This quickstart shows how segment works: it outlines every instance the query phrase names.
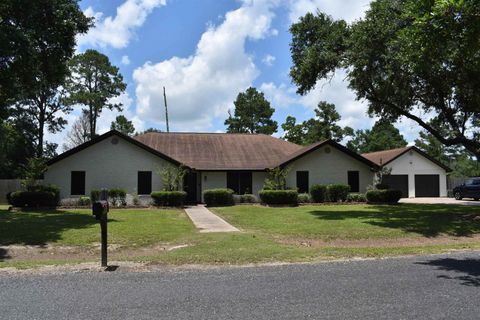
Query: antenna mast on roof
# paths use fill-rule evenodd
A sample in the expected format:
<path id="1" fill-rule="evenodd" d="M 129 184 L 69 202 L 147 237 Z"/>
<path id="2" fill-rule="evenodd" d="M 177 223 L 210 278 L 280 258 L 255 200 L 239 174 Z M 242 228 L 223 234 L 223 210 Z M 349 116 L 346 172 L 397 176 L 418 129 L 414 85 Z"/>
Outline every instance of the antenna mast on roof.
<path id="1" fill-rule="evenodd" d="M 169 126 L 168 113 L 167 102 L 165 88 L 164 86 L 163 88 L 164 102 L 165 106 L 166 122 L 167 134 L 169 131 Z"/>

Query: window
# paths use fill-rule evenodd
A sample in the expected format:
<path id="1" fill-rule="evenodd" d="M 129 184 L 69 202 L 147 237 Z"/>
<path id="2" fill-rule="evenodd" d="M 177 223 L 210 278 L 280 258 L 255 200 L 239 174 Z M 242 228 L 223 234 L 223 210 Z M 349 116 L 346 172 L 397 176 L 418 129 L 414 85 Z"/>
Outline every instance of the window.
<path id="1" fill-rule="evenodd" d="M 71 195 L 85 195 L 85 171 L 72 171 L 71 174 Z"/>
<path id="2" fill-rule="evenodd" d="M 249 171 L 232 171 L 227 173 L 227 188 L 232 189 L 235 194 L 243 194 L 252 193 L 252 173 Z"/>
<path id="3" fill-rule="evenodd" d="M 350 192 L 359 192 L 359 171 L 348 171 L 348 184 L 350 187 Z"/>
<path id="4" fill-rule="evenodd" d="M 297 171 L 296 174 L 297 188 L 299 193 L 308 193 L 309 191 L 309 172 L 307 171 Z"/>
<path id="5" fill-rule="evenodd" d="M 139 195 L 149 195 L 152 191 L 152 172 L 150 171 L 139 171 L 138 173 L 137 186 L 137 190 Z"/>

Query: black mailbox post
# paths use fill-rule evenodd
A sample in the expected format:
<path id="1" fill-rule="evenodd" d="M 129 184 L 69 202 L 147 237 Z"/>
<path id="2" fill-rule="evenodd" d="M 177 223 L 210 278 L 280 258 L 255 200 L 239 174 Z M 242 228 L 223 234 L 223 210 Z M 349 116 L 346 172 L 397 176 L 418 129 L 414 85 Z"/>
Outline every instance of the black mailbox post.
<path id="1" fill-rule="evenodd" d="M 107 190 L 103 189 L 100 195 L 100 199 L 92 203 L 92 213 L 95 217 L 96 220 L 99 220 L 101 229 L 101 267 L 107 267 L 107 214 L 109 210 L 108 197 Z"/>

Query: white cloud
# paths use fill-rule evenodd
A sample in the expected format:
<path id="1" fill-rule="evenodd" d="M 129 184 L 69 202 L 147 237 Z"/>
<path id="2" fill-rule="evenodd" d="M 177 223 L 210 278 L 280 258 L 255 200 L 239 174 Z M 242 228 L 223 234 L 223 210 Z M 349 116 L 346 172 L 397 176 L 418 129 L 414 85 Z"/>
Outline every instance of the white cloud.
<path id="1" fill-rule="evenodd" d="M 298 98 L 295 94 L 294 87 L 288 86 L 283 83 L 278 86 L 271 82 L 266 83 L 262 83 L 260 87 L 260 91 L 264 92 L 266 99 L 272 103 L 274 107 L 288 107 L 294 104 L 298 104 Z"/>
<path id="2" fill-rule="evenodd" d="M 122 55 L 121 62 L 121 63 L 125 65 L 129 65 L 130 64 L 130 60 L 128 56 L 129 55 L 124 55 L 123 57 Z"/>
<path id="3" fill-rule="evenodd" d="M 349 22 L 351 22 L 359 18 L 363 17 L 364 13 L 369 7 L 370 0 L 341 0 L 343 1 L 335 0 L 289 0 L 289 14 L 290 22 L 297 22 L 299 18 L 309 12 L 314 13 L 319 10 L 328 14 L 337 19 L 343 19 Z"/>
<path id="4" fill-rule="evenodd" d="M 109 16 L 104 18 L 102 12 L 95 12 L 92 7 L 88 7 L 84 12 L 87 16 L 95 18 L 95 27 L 91 28 L 87 34 L 78 36 L 77 43 L 79 47 L 92 46 L 120 48 L 126 47 L 135 33 L 135 29 L 141 27 L 150 13 L 157 7 L 166 5 L 166 0 L 127 0 L 117 8 L 115 17 Z"/>
<path id="5" fill-rule="evenodd" d="M 276 57 L 272 55 L 268 54 L 267 54 L 263 57 L 262 61 L 265 65 L 270 66 L 272 66 L 276 59 Z"/>
<path id="6" fill-rule="evenodd" d="M 160 123 L 164 122 L 163 101 L 163 86 L 166 87 L 169 110 L 169 119 L 171 126 L 175 130 L 201 131 L 210 128 L 215 117 L 224 118 L 238 93 L 246 89 L 259 74 L 251 56 L 245 50 L 245 41 L 250 40 L 259 40 L 271 35 L 271 23 L 274 16 L 272 10 L 276 3 L 272 1 L 261 1 L 245 0 L 240 8 L 226 13 L 224 21 L 219 26 L 209 26 L 202 36 L 198 43 L 194 54 L 185 58 L 175 57 L 156 63 L 148 62 L 134 71 L 133 76 L 136 85 L 137 113 L 141 119 L 146 119 Z"/>

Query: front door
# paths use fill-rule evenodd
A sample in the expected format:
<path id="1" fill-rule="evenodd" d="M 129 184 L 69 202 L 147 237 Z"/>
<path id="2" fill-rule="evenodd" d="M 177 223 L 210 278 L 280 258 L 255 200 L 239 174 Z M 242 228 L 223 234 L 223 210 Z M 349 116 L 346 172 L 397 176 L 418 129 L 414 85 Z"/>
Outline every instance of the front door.
<path id="1" fill-rule="evenodd" d="M 198 203 L 197 202 L 197 172 L 190 172 L 185 175 L 184 179 L 183 190 L 188 193 L 187 194 L 187 198 L 186 202 L 190 204 Z"/>

